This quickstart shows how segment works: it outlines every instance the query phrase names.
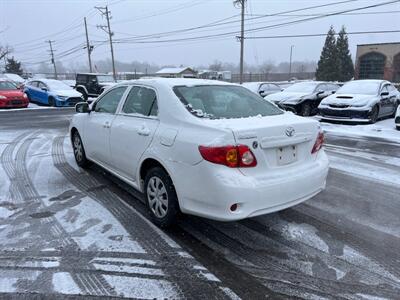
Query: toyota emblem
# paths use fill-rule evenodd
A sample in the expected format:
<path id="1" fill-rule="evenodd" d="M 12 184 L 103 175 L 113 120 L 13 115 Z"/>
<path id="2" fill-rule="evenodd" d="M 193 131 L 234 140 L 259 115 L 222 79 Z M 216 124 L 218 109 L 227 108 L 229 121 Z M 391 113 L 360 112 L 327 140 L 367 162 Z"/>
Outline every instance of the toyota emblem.
<path id="1" fill-rule="evenodd" d="M 288 127 L 285 131 L 286 135 L 289 137 L 290 137 L 294 136 L 295 132 L 295 129 L 292 127 Z"/>

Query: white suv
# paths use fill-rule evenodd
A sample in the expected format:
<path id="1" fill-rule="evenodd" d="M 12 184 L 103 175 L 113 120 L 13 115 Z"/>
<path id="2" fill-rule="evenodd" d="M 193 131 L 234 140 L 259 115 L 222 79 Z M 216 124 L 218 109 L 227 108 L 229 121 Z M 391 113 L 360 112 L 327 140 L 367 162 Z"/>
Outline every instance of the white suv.
<path id="1" fill-rule="evenodd" d="M 154 223 L 162 227 L 169 226 L 180 212 L 223 221 L 237 220 L 277 211 L 293 206 L 312 197 L 324 189 L 329 166 L 327 157 L 322 148 L 323 136 L 317 121 L 296 116 L 291 113 L 282 111 L 274 105 L 240 86 L 221 82 L 193 79 L 175 79 L 154 78 L 121 83 L 113 87 L 102 95 L 89 107 L 87 103 L 76 104 L 78 114 L 74 115 L 70 125 L 71 138 L 76 161 L 79 166 L 86 167 L 93 162 L 103 167 L 144 194 Z"/>

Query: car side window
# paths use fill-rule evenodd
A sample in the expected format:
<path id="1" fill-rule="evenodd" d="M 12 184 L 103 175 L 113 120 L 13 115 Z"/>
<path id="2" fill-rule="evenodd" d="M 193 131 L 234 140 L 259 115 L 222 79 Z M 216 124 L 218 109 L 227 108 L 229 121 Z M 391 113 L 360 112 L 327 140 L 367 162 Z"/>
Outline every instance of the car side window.
<path id="1" fill-rule="evenodd" d="M 389 85 L 387 86 L 390 93 L 392 93 L 396 91 L 396 89 L 393 85 Z"/>
<path id="2" fill-rule="evenodd" d="M 48 87 L 43 83 L 41 82 L 38 82 L 38 87 L 39 89 L 46 88 Z"/>
<path id="3" fill-rule="evenodd" d="M 316 89 L 316 92 L 323 91 L 324 91 L 324 92 L 328 90 L 327 87 L 327 85 L 325 84 L 319 84 Z"/>
<path id="4" fill-rule="evenodd" d="M 119 103 L 127 88 L 127 86 L 122 86 L 113 89 L 109 91 L 95 103 L 95 106 L 94 111 L 96 112 L 109 113 L 113 114 L 115 113 Z"/>
<path id="5" fill-rule="evenodd" d="M 386 85 L 381 89 L 381 93 L 385 92 L 389 93 L 388 85 Z"/>
<path id="6" fill-rule="evenodd" d="M 269 89 L 269 85 L 267 84 L 262 84 L 259 89 L 261 91 L 268 91 Z"/>
<path id="7" fill-rule="evenodd" d="M 156 116 L 158 111 L 157 98 L 156 94 L 154 90 L 149 88 L 134 86 L 129 93 L 123 107 L 122 112 L 128 114 L 139 114 L 145 116 Z"/>
<path id="8" fill-rule="evenodd" d="M 86 82 L 87 76 L 82 74 L 78 75 L 77 76 L 77 81 L 80 82 Z"/>
<path id="9" fill-rule="evenodd" d="M 269 89 L 272 91 L 279 91 L 282 89 L 277 85 L 273 84 L 269 84 Z"/>

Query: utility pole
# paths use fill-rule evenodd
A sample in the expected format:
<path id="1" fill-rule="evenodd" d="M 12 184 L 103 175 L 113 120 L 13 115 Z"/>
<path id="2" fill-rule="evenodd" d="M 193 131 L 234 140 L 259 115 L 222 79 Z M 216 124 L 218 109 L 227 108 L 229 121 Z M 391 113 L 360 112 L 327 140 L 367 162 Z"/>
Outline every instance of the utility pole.
<path id="1" fill-rule="evenodd" d="M 247 0 L 234 0 L 234 5 L 236 6 L 240 6 L 241 10 L 241 33 L 240 37 L 236 37 L 239 39 L 240 43 L 240 84 L 244 83 L 243 82 L 243 76 L 244 56 L 244 21 L 245 9 L 245 5 Z"/>
<path id="2" fill-rule="evenodd" d="M 292 54 L 294 46 L 295 45 L 291 45 L 290 50 L 290 56 L 289 71 L 289 82 L 291 78 L 292 62 Z"/>
<path id="3" fill-rule="evenodd" d="M 111 16 L 110 15 L 110 11 L 108 10 L 108 6 L 102 7 L 96 7 L 98 6 L 94 7 L 99 10 L 103 17 L 104 16 L 105 16 L 107 20 L 107 25 L 98 25 L 97 27 L 101 29 L 106 32 L 109 36 L 110 47 L 111 51 L 112 64 L 113 74 L 114 80 L 116 80 L 116 75 L 115 66 L 114 55 L 112 38 L 113 34 L 110 27 L 110 20 Z"/>
<path id="4" fill-rule="evenodd" d="M 84 17 L 84 21 L 86 36 L 86 46 L 88 53 L 88 58 L 90 71 L 92 74 L 92 66 L 91 57 L 91 53 L 93 50 L 93 46 L 91 46 L 89 42 L 88 31 L 87 26 L 86 17 Z"/>
<path id="5" fill-rule="evenodd" d="M 54 52 L 52 47 L 52 43 L 56 41 L 49 40 L 46 42 L 48 42 L 50 47 L 51 61 L 53 65 L 54 69 L 54 74 L 56 80 L 57 78 L 57 72 L 56 65 L 54 57 Z"/>

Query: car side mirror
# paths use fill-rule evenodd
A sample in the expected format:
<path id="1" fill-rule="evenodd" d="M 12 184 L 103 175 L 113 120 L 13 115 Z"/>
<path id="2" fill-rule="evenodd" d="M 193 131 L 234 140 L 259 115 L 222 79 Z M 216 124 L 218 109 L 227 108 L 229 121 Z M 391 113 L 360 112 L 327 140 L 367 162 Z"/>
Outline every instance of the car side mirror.
<path id="1" fill-rule="evenodd" d="M 381 94 L 380 94 L 382 97 L 387 96 L 389 96 L 389 92 L 385 91 L 387 92 L 381 92 Z"/>
<path id="2" fill-rule="evenodd" d="M 75 109 L 77 113 L 89 113 L 90 111 L 89 104 L 86 102 L 80 102 L 76 104 Z"/>
<path id="3" fill-rule="evenodd" d="M 334 90 L 330 93 L 335 94 L 337 92 Z"/>
<path id="4" fill-rule="evenodd" d="M 263 96 L 265 95 L 265 91 L 264 90 L 260 90 L 259 93 L 262 97 Z"/>

